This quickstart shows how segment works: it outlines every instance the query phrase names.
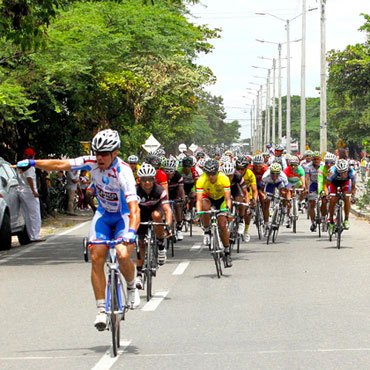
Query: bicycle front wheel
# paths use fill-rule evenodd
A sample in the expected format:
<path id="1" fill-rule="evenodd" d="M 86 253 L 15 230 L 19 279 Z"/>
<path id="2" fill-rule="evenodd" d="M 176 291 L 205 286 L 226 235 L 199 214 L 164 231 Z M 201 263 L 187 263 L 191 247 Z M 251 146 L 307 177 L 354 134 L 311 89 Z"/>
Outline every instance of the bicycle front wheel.
<path id="1" fill-rule="evenodd" d="M 255 215 L 255 222 L 258 234 L 258 237 L 260 241 L 262 238 L 262 212 L 260 204 L 258 204 L 256 208 Z"/>
<path id="2" fill-rule="evenodd" d="M 222 274 L 221 263 L 221 259 L 220 255 L 221 251 L 219 246 L 218 243 L 218 236 L 216 232 L 214 232 L 212 236 L 212 240 L 211 242 L 212 248 L 212 252 L 216 268 L 217 277 L 220 278 Z"/>
<path id="3" fill-rule="evenodd" d="M 146 283 L 146 298 L 148 302 L 151 298 L 152 294 L 152 267 L 153 269 L 152 263 L 153 259 L 152 252 L 152 248 L 151 244 L 153 241 L 150 234 L 149 234 L 148 239 L 149 241 L 146 246 L 146 267 L 145 271 Z"/>
<path id="4" fill-rule="evenodd" d="M 293 209 L 292 211 L 293 215 L 292 219 L 293 217 L 293 233 L 296 233 L 297 217 L 297 202 L 296 198 L 293 198 Z"/>
<path id="5" fill-rule="evenodd" d="M 117 278 L 115 271 L 112 271 L 111 275 L 110 294 L 110 328 L 112 335 L 112 342 L 113 356 L 117 356 L 118 349 L 120 346 L 120 319 L 119 315 L 118 292 L 118 285 Z"/>
<path id="6" fill-rule="evenodd" d="M 336 228 L 337 244 L 337 248 L 340 249 L 341 243 L 341 236 L 343 229 L 343 218 L 342 211 L 341 207 L 338 207 L 338 209 L 336 221 Z"/>

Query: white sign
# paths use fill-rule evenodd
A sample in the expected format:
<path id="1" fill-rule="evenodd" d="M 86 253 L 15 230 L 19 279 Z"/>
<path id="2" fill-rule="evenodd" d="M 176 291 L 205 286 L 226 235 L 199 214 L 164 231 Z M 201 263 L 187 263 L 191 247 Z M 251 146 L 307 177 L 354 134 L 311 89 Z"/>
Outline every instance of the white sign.
<path id="1" fill-rule="evenodd" d="M 186 144 L 180 144 L 178 148 L 180 152 L 183 152 L 187 150 L 187 148 Z"/>
<path id="2" fill-rule="evenodd" d="M 197 145 L 193 143 L 193 144 L 190 145 L 189 148 L 193 153 L 198 149 L 198 146 Z"/>
<path id="3" fill-rule="evenodd" d="M 142 146 L 148 153 L 151 153 L 157 150 L 161 145 L 153 135 L 150 135 L 150 136 Z"/>

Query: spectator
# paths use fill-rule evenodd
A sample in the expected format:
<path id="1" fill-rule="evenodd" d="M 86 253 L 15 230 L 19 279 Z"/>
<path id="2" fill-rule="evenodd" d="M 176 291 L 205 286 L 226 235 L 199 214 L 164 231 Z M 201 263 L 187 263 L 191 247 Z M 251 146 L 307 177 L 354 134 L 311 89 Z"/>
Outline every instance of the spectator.
<path id="1" fill-rule="evenodd" d="M 37 188 L 36 175 L 35 167 L 31 167 L 25 171 L 19 170 L 19 194 L 21 210 L 24 218 L 29 238 L 31 242 L 41 242 L 46 239 L 40 239 L 41 221 L 40 205 L 39 196 Z M 24 152 L 24 159 L 33 159 L 35 155 L 33 148 L 27 148 Z"/>
<path id="2" fill-rule="evenodd" d="M 81 170 L 79 180 L 80 178 L 80 190 L 81 190 L 79 199 L 78 204 L 78 208 L 81 209 L 88 209 L 88 204 L 86 196 L 86 190 L 88 187 L 90 182 L 88 177 L 87 175 L 87 171 L 85 170 Z"/>
<path id="3" fill-rule="evenodd" d="M 79 181 L 78 171 L 67 171 L 66 175 L 67 181 L 66 190 L 67 188 L 68 200 L 67 215 L 73 216 L 77 216 L 78 215 L 74 213 L 74 200 L 76 192 L 78 187 Z"/>

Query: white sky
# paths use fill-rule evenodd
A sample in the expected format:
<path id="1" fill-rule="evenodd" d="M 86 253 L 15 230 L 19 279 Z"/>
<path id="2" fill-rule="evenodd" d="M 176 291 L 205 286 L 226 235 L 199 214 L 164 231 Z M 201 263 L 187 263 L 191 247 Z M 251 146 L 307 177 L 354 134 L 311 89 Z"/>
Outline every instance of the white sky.
<path id="1" fill-rule="evenodd" d="M 190 7 L 191 12 L 196 17 L 189 20 L 197 24 L 206 24 L 212 28 L 222 28 L 221 39 L 211 40 L 215 48 L 212 54 L 199 56 L 198 64 L 206 65 L 210 67 L 217 78 L 216 84 L 209 87 L 209 91 L 215 95 L 221 95 L 224 99 L 225 109 L 229 120 L 238 119 L 242 126 L 241 133 L 241 138 L 250 137 L 249 119 L 250 115 L 247 104 L 251 104 L 254 95 L 247 95 L 247 88 L 257 89 L 258 86 L 250 83 L 262 84 L 266 85 L 267 70 L 252 68 L 252 65 L 270 69 L 273 61 L 260 59 L 257 57 L 278 58 L 278 50 L 277 45 L 257 42 L 256 39 L 282 43 L 286 41 L 285 22 L 270 16 L 255 15 L 256 12 L 270 13 L 283 19 L 291 19 L 302 13 L 302 0 L 201 0 L 201 4 Z M 342 50 L 349 44 L 363 43 L 366 38 L 364 32 L 359 32 L 358 28 L 366 22 L 364 18 L 360 13 L 370 14 L 370 0 L 327 0 L 326 11 L 326 42 L 327 50 L 335 49 Z M 319 8 L 306 14 L 307 27 L 306 36 L 306 97 L 318 97 L 319 95 L 315 88 L 320 86 L 320 1 L 312 0 L 306 0 L 306 8 Z M 300 95 L 301 42 L 292 42 L 290 51 L 291 55 L 291 95 Z M 302 31 L 301 16 L 290 22 L 290 40 L 300 39 Z M 282 95 L 286 96 L 286 69 L 282 69 Z M 282 57 L 286 57 L 286 43 L 282 49 Z M 286 65 L 286 60 L 282 60 L 282 66 Z M 265 78 L 257 78 L 252 76 L 260 76 Z"/>

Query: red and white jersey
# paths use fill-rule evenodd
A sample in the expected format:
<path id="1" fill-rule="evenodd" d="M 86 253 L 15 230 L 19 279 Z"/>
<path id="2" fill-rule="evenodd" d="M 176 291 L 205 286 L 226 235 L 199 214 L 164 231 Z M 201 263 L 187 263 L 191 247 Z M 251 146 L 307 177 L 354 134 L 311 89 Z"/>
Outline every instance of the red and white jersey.
<path id="1" fill-rule="evenodd" d="M 131 169 L 127 163 L 117 157 L 116 159 L 109 169 L 105 170 L 99 169 L 95 156 L 84 156 L 70 160 L 72 171 L 79 170 L 86 170 L 90 172 L 91 176 L 91 186 L 95 191 L 98 198 L 99 206 L 104 210 L 111 213 L 118 212 L 122 214 L 130 214 L 127 203 L 133 201 L 137 201 L 135 178 Z"/>

